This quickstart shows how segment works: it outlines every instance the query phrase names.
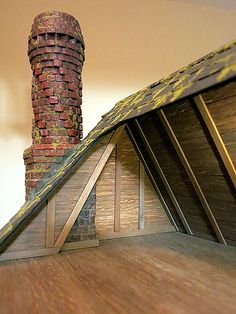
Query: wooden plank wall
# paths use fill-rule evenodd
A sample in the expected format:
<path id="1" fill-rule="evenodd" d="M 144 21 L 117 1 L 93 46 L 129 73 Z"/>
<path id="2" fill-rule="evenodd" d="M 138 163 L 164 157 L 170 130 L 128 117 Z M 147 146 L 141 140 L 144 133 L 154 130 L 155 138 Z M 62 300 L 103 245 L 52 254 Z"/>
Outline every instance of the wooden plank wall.
<path id="1" fill-rule="evenodd" d="M 111 136 L 112 135 L 108 135 L 95 146 L 81 163 L 71 174 L 67 180 L 59 187 L 51 198 L 48 204 L 46 204 L 40 209 L 38 213 L 17 236 L 5 250 L 3 254 L 0 256 L 0 260 L 4 260 L 34 256 L 40 256 L 57 253 L 59 249 L 53 248 L 56 239 L 66 222 L 85 185 L 93 172 Z M 47 219 L 50 219 L 52 225 L 47 225 Z M 95 235 L 95 229 L 94 231 L 94 237 Z"/>
<path id="2" fill-rule="evenodd" d="M 7 253 L 14 252 L 29 251 L 41 249 L 45 248 L 46 234 L 46 206 L 44 205 L 37 216 L 35 216 L 23 230 L 17 235 L 16 239 L 12 241 L 10 245 L 8 246 L 4 252 L 4 254 Z"/>
<path id="3" fill-rule="evenodd" d="M 128 137 L 126 131 L 123 131 L 120 140 L 120 160 L 121 164 L 120 185 L 120 232 L 114 232 L 115 191 L 116 178 L 115 173 L 116 169 L 115 165 L 116 157 L 116 151 L 114 150 L 102 172 L 97 182 L 96 187 L 97 194 L 96 199 L 96 232 L 98 238 L 110 238 L 128 235 L 142 234 L 142 230 L 138 230 L 138 224 L 140 200 L 139 190 L 140 186 L 140 161 L 135 151 L 133 146 Z M 144 229 L 143 233 L 147 234 L 161 231 L 172 231 L 174 230 L 168 219 L 158 198 L 145 172 L 144 177 Z"/>
<path id="4" fill-rule="evenodd" d="M 202 94 L 203 98 L 204 99 L 211 114 L 219 132 L 224 142 L 235 167 L 236 167 L 236 141 L 235 143 L 236 135 L 236 103 L 235 105 L 236 97 L 236 82 L 234 81 L 229 83 Z"/>
<path id="5" fill-rule="evenodd" d="M 121 148 L 121 184 L 120 207 L 120 229 L 123 230 L 132 229 L 136 229 L 138 225 L 139 199 L 139 159 L 125 131 L 121 136 L 120 142 L 122 143 Z"/>
<path id="6" fill-rule="evenodd" d="M 144 220 L 146 225 L 151 224 L 155 224 L 164 225 L 168 223 L 167 217 L 162 206 L 150 181 L 146 173 L 145 172 L 144 179 L 144 206 L 145 210 L 144 211 Z"/>
<path id="7" fill-rule="evenodd" d="M 96 186 L 96 216 L 95 220 L 96 224 L 96 232 L 106 232 L 113 231 L 114 225 L 114 220 L 115 198 L 115 168 L 116 150 L 114 149 L 100 176 L 97 181 Z"/>
<path id="8" fill-rule="evenodd" d="M 96 145 L 89 153 L 80 165 L 72 172 L 67 180 L 60 186 L 56 192 L 56 203 L 55 226 L 55 241 L 65 224 L 81 194 L 84 188 L 95 168 L 111 136 L 109 135 Z"/>
<path id="9" fill-rule="evenodd" d="M 215 155 L 219 161 L 219 166 L 215 171 L 216 175 L 211 177 L 208 183 L 204 182 L 203 184 L 203 188 L 211 205 L 214 209 L 214 213 L 228 244 L 236 246 L 236 191 L 224 166 L 217 152 Z M 236 166 L 236 82 L 234 81 L 202 94 L 203 98 L 220 134 L 235 168 Z"/>
<path id="10" fill-rule="evenodd" d="M 167 106 L 162 109 L 191 168 L 220 230 L 225 240 L 228 245 L 236 245 L 236 191 L 228 172 L 221 157 L 206 123 L 193 99 L 189 99 Z M 189 224 L 195 236 L 197 236 L 218 241 L 215 233 L 189 178 L 171 142 L 166 129 L 156 113 L 153 112 L 139 118 L 139 122 L 172 189 Z M 213 89 L 202 94 L 203 99 L 226 147 L 230 158 L 236 168 L 236 82 L 231 82 Z M 155 170 L 153 166 L 153 172 L 155 175 Z"/>
<path id="11" fill-rule="evenodd" d="M 158 117 L 154 112 L 139 120 L 141 126 L 149 142 L 164 173 L 185 216 L 194 235 L 209 239 L 215 239 L 214 233 L 211 227 L 207 217 L 197 196 L 190 181 L 168 136 Z M 174 111 L 180 105 L 170 106 Z M 191 130 L 187 131 L 184 129 L 191 139 Z M 181 114 L 180 116 L 176 114 L 176 117 L 181 118 Z"/>
<path id="12" fill-rule="evenodd" d="M 186 101 L 174 107 L 169 106 L 165 108 L 165 113 L 191 166 L 205 196 L 225 239 L 227 243 L 233 244 L 232 241 L 236 241 L 236 207 L 235 190 L 233 186 L 215 145 L 205 124 L 194 103 L 189 101 Z M 231 147 L 236 145 L 234 137 L 235 127 L 231 122 L 235 120 L 235 116 L 232 116 L 235 105 L 236 97 L 233 99 L 229 96 L 231 88 L 227 85 L 226 89 L 220 88 L 221 92 L 227 100 L 228 106 L 224 105 L 219 94 L 215 104 L 211 103 L 211 111 L 217 112 L 218 118 L 217 124 L 221 125 L 220 132 L 224 127 L 224 133 L 226 138 L 231 139 L 226 145 Z M 216 95 L 216 89 L 213 94 L 211 91 L 211 95 Z M 222 114 L 222 107 L 224 107 L 224 114 Z M 210 93 L 206 94 L 209 100 Z M 228 99 L 231 98 L 231 103 Z"/>

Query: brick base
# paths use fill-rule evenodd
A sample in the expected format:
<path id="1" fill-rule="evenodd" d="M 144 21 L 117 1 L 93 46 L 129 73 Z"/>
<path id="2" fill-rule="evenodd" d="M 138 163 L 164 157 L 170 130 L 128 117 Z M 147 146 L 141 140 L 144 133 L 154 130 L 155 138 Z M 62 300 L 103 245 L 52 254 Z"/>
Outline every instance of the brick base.
<path id="1" fill-rule="evenodd" d="M 34 144 L 29 148 L 24 151 L 23 157 L 24 159 L 24 163 L 26 167 L 25 179 L 26 193 L 25 198 L 28 199 L 32 190 L 37 187 L 38 184 L 46 174 L 52 171 L 52 167 L 54 167 L 59 164 L 61 164 L 63 158 L 67 152 L 73 145 L 69 144 Z"/>

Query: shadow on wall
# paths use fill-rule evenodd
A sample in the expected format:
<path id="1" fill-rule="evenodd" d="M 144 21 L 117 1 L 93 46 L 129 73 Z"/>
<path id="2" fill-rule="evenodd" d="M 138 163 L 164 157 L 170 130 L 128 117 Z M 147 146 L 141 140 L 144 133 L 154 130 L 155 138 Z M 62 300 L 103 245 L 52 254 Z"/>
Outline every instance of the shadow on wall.
<path id="1" fill-rule="evenodd" d="M 23 82 L 14 78 L 9 80 L 0 79 L 0 149 L 1 153 L 0 174 L 0 228 L 4 226 L 7 222 L 16 212 L 24 202 L 24 175 L 25 169 L 23 159 L 23 150 L 30 144 L 31 126 L 31 110 L 29 110 L 29 106 L 31 106 L 30 95 L 30 89 L 29 82 Z"/>

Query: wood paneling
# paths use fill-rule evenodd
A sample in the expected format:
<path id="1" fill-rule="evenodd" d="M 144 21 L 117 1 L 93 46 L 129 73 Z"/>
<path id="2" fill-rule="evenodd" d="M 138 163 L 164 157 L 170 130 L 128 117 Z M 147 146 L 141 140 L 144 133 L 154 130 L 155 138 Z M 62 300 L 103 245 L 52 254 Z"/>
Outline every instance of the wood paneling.
<path id="1" fill-rule="evenodd" d="M 46 237 L 46 246 L 47 248 L 55 246 L 54 245 L 54 237 L 55 219 L 55 196 L 53 196 L 47 201 L 47 205 L 46 209 L 47 213 L 47 218 Z"/>
<path id="2" fill-rule="evenodd" d="M 155 168 L 152 161 L 150 157 L 149 159 L 149 154 L 146 150 L 146 148 L 143 142 L 136 129 L 130 122 L 127 127 L 127 131 L 130 139 L 133 144 L 136 151 L 145 168 L 148 177 L 155 191 L 159 198 L 164 210 L 167 215 L 170 222 L 174 227 L 176 231 L 184 231 L 182 223 L 177 213 L 168 193 L 167 192 L 161 179 L 157 171 L 156 166 Z"/>
<path id="3" fill-rule="evenodd" d="M 115 200 L 114 219 L 114 231 L 116 232 L 120 231 L 120 212 L 121 184 L 121 147 L 122 143 L 120 139 L 119 139 L 116 145 L 116 152 L 115 171 Z"/>
<path id="4" fill-rule="evenodd" d="M 143 165 L 141 161 L 139 161 L 139 211 L 138 224 L 138 228 L 142 230 L 143 228 L 144 230 L 145 222 L 144 216 L 145 204 L 144 188 L 145 184 L 144 180 L 145 176 L 145 170 Z"/>
<path id="5" fill-rule="evenodd" d="M 208 218 L 209 222 L 214 230 L 216 236 L 220 243 L 226 245 L 226 241 L 216 220 L 212 210 L 204 194 L 193 170 L 182 148 L 180 143 L 175 134 L 172 127 L 163 110 L 161 108 L 161 110 L 157 112 L 163 125 L 173 145 L 174 146 L 179 158 L 189 178 L 201 204 Z"/>
<path id="6" fill-rule="evenodd" d="M 15 240 L 6 248 L 5 253 L 15 252 L 28 251 L 36 250 L 45 248 L 46 240 L 46 205 L 44 205 L 40 211 L 17 236 Z"/>
<path id="7" fill-rule="evenodd" d="M 114 199 L 115 191 L 115 170 L 116 150 L 113 151 L 108 160 L 100 176 L 97 181 L 96 186 L 96 215 L 95 219 L 96 227 L 96 233 L 110 231 L 111 233 L 114 229 L 114 220 L 115 198 Z"/>
<path id="8" fill-rule="evenodd" d="M 55 239 L 57 239 L 72 211 L 82 192 L 94 170 L 101 156 L 105 149 L 107 144 L 110 139 L 111 135 L 109 135 L 99 142 L 89 153 L 74 171 L 70 175 L 66 181 L 60 186 L 56 193 L 56 206 L 55 229 Z"/>
<path id="9" fill-rule="evenodd" d="M 83 207 L 90 193 L 102 171 L 112 152 L 117 142 L 121 135 L 124 128 L 124 124 L 115 130 L 110 139 L 98 161 L 93 172 L 92 172 L 87 183 L 84 187 L 82 192 L 71 213 L 63 228 L 56 241 L 55 244 L 56 247 L 61 247 L 66 239 L 72 227 Z"/>
<path id="10" fill-rule="evenodd" d="M 144 217 L 145 225 L 153 224 L 164 225 L 171 225 L 168 218 L 154 189 L 146 173 L 144 175 Z"/>
<path id="11" fill-rule="evenodd" d="M 172 231 L 174 230 L 168 219 L 159 199 L 156 194 L 144 170 L 140 172 L 140 161 L 131 142 L 128 137 L 126 131 L 123 131 L 119 141 L 119 158 L 117 158 L 117 151 L 114 150 L 102 172 L 96 184 L 97 193 L 96 204 L 96 230 L 97 238 L 108 238 L 130 236 L 141 234 L 145 234 L 157 232 Z M 120 194 L 120 232 L 114 232 L 115 190 L 117 181 L 116 178 L 117 172 L 121 180 L 119 186 Z M 140 201 L 142 201 L 144 209 L 144 219 L 143 230 L 138 230 L 139 226 L 140 206 Z M 142 185 L 143 201 L 140 197 L 140 182 L 141 176 L 143 179 Z M 118 173 L 115 163 L 118 161 L 121 168 Z"/>
<path id="12" fill-rule="evenodd" d="M 165 130 L 156 114 L 154 113 L 146 117 L 143 117 L 140 123 L 155 154 L 165 175 L 182 210 L 194 235 L 198 235 L 200 233 L 204 235 L 205 233 L 208 239 L 208 233 L 214 237 L 214 234 L 207 217 L 187 175 L 173 146 Z M 179 106 L 176 105 L 171 107 L 173 110 Z M 177 118 L 181 121 L 180 116 L 176 115 Z M 190 134 L 189 130 L 185 133 Z"/>
<path id="13" fill-rule="evenodd" d="M 138 229 L 138 223 L 139 201 L 139 159 L 134 149 L 132 144 L 129 139 L 126 132 L 123 133 L 120 139 L 122 144 L 121 149 L 121 192 L 120 217 L 120 230 L 134 229 Z"/>
<path id="14" fill-rule="evenodd" d="M 235 227 L 236 217 L 236 205 L 234 188 L 224 165 L 210 134 L 197 108 L 193 102 L 186 101 L 174 107 L 168 106 L 165 110 L 166 115 L 172 126 L 174 131 L 189 162 L 205 196 L 217 222 L 226 240 L 235 241 L 236 239 L 236 231 Z M 226 106 L 223 110 L 227 111 Z"/>
<path id="15" fill-rule="evenodd" d="M 202 117 L 204 120 L 208 130 L 211 135 L 212 139 L 214 142 L 220 155 L 225 167 L 227 170 L 235 189 L 236 189 L 236 170 L 226 147 L 218 130 L 211 114 L 201 94 L 198 96 L 194 97 L 194 100 Z"/>
<path id="16" fill-rule="evenodd" d="M 236 168 L 236 147 L 235 143 L 236 135 L 236 104 L 235 106 L 236 100 L 236 82 L 234 81 L 219 87 L 215 88 L 210 91 L 203 93 L 202 95 L 211 114 L 213 119 L 226 147 L 233 162 Z"/>

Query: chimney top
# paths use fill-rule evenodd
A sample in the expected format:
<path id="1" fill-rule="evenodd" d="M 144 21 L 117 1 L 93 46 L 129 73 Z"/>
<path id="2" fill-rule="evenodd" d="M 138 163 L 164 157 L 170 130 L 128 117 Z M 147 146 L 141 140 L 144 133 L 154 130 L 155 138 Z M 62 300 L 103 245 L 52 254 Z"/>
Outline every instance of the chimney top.
<path id="1" fill-rule="evenodd" d="M 29 38 L 48 33 L 54 33 L 66 35 L 70 36 L 77 39 L 77 40 L 81 42 L 84 47 L 84 42 L 80 26 L 78 21 L 71 15 L 64 12 L 52 11 L 50 12 L 46 12 L 42 13 L 35 17 L 31 30 Z"/>

